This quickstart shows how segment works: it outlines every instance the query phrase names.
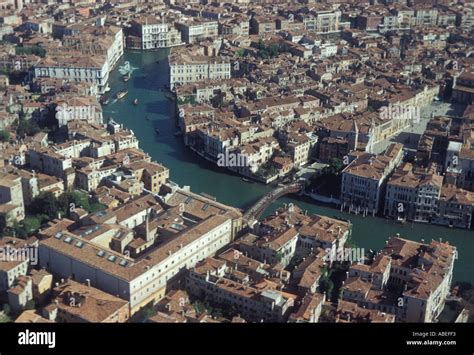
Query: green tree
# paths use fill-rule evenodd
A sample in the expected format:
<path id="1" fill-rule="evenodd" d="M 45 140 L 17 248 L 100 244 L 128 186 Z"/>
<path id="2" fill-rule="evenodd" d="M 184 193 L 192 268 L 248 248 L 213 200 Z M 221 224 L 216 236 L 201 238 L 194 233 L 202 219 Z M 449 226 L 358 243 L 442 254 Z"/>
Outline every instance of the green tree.
<path id="1" fill-rule="evenodd" d="M 4 130 L 0 130 L 0 141 L 5 142 L 9 140 L 10 138 L 10 133 Z"/>
<path id="2" fill-rule="evenodd" d="M 332 296 L 332 293 L 334 288 L 334 284 L 332 280 L 328 278 L 324 278 L 321 282 L 320 280 L 320 290 L 324 292 L 326 292 L 327 297 L 329 300 Z"/>
<path id="3" fill-rule="evenodd" d="M 40 57 L 45 57 L 46 53 L 46 50 L 43 48 L 39 46 L 29 46 L 21 47 L 17 46 L 15 49 L 16 54 L 19 55 L 25 54 L 28 55 L 36 55 Z"/>
<path id="4" fill-rule="evenodd" d="M 20 136 L 31 135 L 29 136 L 34 135 L 42 130 L 40 128 L 38 125 L 35 120 L 27 120 L 23 118 L 20 118 L 18 123 L 17 130 L 17 134 Z"/>
<path id="5" fill-rule="evenodd" d="M 72 212 L 77 208 L 81 208 L 90 213 L 105 209 L 108 207 L 98 202 L 94 202 L 87 193 L 76 191 L 72 192 L 66 192 L 59 196 L 58 200 L 58 204 L 60 211 L 70 217 L 71 212 Z"/>
<path id="6" fill-rule="evenodd" d="M 25 238 L 35 233 L 40 228 L 41 224 L 41 219 L 37 217 L 29 216 L 25 218 L 25 219 L 18 223 L 15 223 L 12 229 L 16 236 L 20 238 Z"/>
<path id="7" fill-rule="evenodd" d="M 89 196 L 85 193 L 77 191 L 71 192 L 66 192 L 61 195 L 58 199 L 58 203 L 60 210 L 68 216 L 77 208 L 81 208 L 89 212 L 91 209 L 89 201 Z"/>
<path id="8" fill-rule="evenodd" d="M 35 308 L 36 308 L 34 299 L 32 299 L 28 301 L 27 302 L 25 305 L 25 310 L 35 310 Z"/>
<path id="9" fill-rule="evenodd" d="M 43 192 L 36 196 L 33 200 L 30 207 L 32 214 L 38 215 L 43 214 L 47 215 L 51 219 L 56 218 L 58 212 L 60 212 L 59 208 L 59 204 L 56 198 L 53 193 L 49 192 Z"/>
<path id="10" fill-rule="evenodd" d="M 154 316 L 158 312 L 154 308 L 153 306 L 149 305 L 143 309 L 143 315 L 144 319 L 148 319 Z"/>
<path id="11" fill-rule="evenodd" d="M 274 57 L 278 55 L 279 51 L 279 46 L 276 44 L 271 45 L 268 49 L 270 57 Z"/>
<path id="12" fill-rule="evenodd" d="M 10 315 L 11 313 L 11 309 L 10 305 L 6 304 L 4 304 L 3 307 L 3 311 L 6 315 Z"/>

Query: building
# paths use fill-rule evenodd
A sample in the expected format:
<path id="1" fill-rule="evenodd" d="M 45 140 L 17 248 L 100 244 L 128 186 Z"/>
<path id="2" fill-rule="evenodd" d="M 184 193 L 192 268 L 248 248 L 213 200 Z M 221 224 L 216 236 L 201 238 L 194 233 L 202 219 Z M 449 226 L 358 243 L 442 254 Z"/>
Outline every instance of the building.
<path id="1" fill-rule="evenodd" d="M 284 231 L 279 231 L 267 236 L 259 237 L 250 233 L 245 235 L 237 241 L 239 250 L 252 258 L 272 265 L 279 264 L 283 267 L 287 266 L 295 254 L 296 250 L 296 245 L 298 238 L 298 233 L 295 228 L 290 228 Z"/>
<path id="2" fill-rule="evenodd" d="M 432 223 L 454 227 L 470 229 L 472 225 L 472 218 L 474 211 L 474 192 L 465 190 L 452 185 L 444 185 L 441 190 L 438 205 L 438 212 L 432 220 Z"/>
<path id="3" fill-rule="evenodd" d="M 169 56 L 170 74 L 170 87 L 173 88 L 178 84 L 186 84 L 208 80 L 223 80 L 231 78 L 231 64 L 229 60 L 221 57 L 212 57 L 193 55 L 189 55 L 179 52 L 181 53 L 173 53 Z"/>
<path id="4" fill-rule="evenodd" d="M 135 177 L 139 181 L 143 182 L 144 188 L 153 193 L 159 193 L 162 186 L 166 183 L 169 178 L 169 169 L 160 164 L 152 162 L 148 162 L 141 160 L 143 161 L 137 161 L 132 163 L 126 167 L 126 170 L 131 172 Z"/>
<path id="5" fill-rule="evenodd" d="M 93 287 L 76 282 L 72 280 L 67 280 L 61 283 L 53 289 L 53 302 L 43 310 L 45 318 L 61 323 L 123 323 L 128 321 L 130 317 L 130 312 L 129 303 L 120 298 L 101 291 Z"/>
<path id="6" fill-rule="evenodd" d="M 446 242 L 432 240 L 429 244 L 421 243 L 401 238 L 397 235 L 389 238 L 385 246 L 372 262 L 367 265 L 356 265 L 351 267 L 348 279 L 344 281 L 342 288 L 342 300 L 351 302 L 362 308 L 390 314 L 398 321 L 405 322 L 436 322 L 444 307 L 446 299 L 450 293 L 454 263 L 457 254 L 455 247 Z M 388 280 L 386 274 L 388 269 L 390 270 Z M 372 270 L 376 272 L 367 272 Z"/>
<path id="7" fill-rule="evenodd" d="M 317 323 L 321 314 L 322 309 L 325 299 L 325 295 L 319 294 L 309 294 L 304 296 L 298 309 L 298 310 L 290 315 L 288 321 L 290 323 Z"/>
<path id="8" fill-rule="evenodd" d="M 166 48 L 180 45 L 183 43 L 181 39 L 181 33 L 171 24 L 151 16 L 149 16 L 142 19 L 132 20 L 130 24 L 131 26 L 127 40 L 127 47 L 130 48 L 141 49 L 145 50 L 149 49 Z"/>
<path id="9" fill-rule="evenodd" d="M 99 211 L 84 219 L 85 226 L 80 232 L 52 231 L 48 233 L 49 237 L 41 241 L 39 246 L 40 264 L 54 274 L 64 278 L 72 278 L 79 282 L 90 281 L 91 286 L 113 295 L 117 295 L 130 303 L 131 315 L 148 303 L 159 301 L 165 294 L 171 279 L 179 277 L 185 268 L 189 268 L 228 244 L 232 239 L 232 218 L 225 215 L 210 215 L 199 221 L 187 219 L 181 223 L 173 221 L 178 215 L 169 220 L 168 212 L 158 212 L 154 210 L 159 206 L 149 195 L 145 195 L 111 211 Z M 150 234 L 149 218 L 161 218 L 161 224 L 168 220 L 168 225 L 158 230 L 156 235 Z M 130 230 L 143 223 L 145 224 L 145 232 L 139 237 L 131 238 Z M 142 244 L 147 251 L 146 255 L 133 258 L 129 255 Z M 103 240 L 111 240 L 115 246 L 113 251 Z M 162 243 L 153 243 L 158 238 Z M 115 224 L 121 224 L 119 228 L 113 226 Z M 108 225 L 112 223 L 112 231 Z M 189 197 L 189 203 L 194 198 Z"/>
<path id="10" fill-rule="evenodd" d="M 19 222 L 25 218 L 25 210 L 21 177 L 15 175 L 6 173 L 0 173 L 0 217 L 5 227 L 6 226 L 12 226 L 14 222 Z"/>
<path id="11" fill-rule="evenodd" d="M 17 313 L 21 312 L 27 305 L 29 301 L 33 300 L 33 296 L 32 281 L 31 277 L 22 275 L 17 277 L 14 286 L 10 288 L 7 292 L 8 296 L 8 304 L 10 305 L 12 312 Z"/>
<path id="12" fill-rule="evenodd" d="M 310 32 L 323 33 L 339 32 L 340 28 L 339 27 L 341 15 L 341 11 L 326 10 L 317 11 L 311 12 L 309 14 L 302 16 L 301 20 L 303 21 L 304 29 Z M 299 19 L 298 15 L 296 19 Z"/>
<path id="13" fill-rule="evenodd" d="M 278 290 L 265 287 L 265 280 L 257 285 L 246 283 L 244 275 L 244 280 L 240 280 L 239 276 L 228 269 L 225 262 L 212 258 L 208 258 L 189 270 L 186 280 L 186 289 L 190 294 L 210 301 L 219 305 L 234 309 L 247 321 L 262 322 L 282 322 L 286 321 L 294 304 L 296 296 Z"/>
<path id="14" fill-rule="evenodd" d="M 204 18 L 193 18 L 188 20 L 179 22 L 176 23 L 176 27 L 181 33 L 183 41 L 187 43 L 195 43 L 201 40 L 206 39 L 218 38 L 218 21 L 209 20 Z"/>
<path id="15" fill-rule="evenodd" d="M 364 153 L 358 156 L 342 171 L 341 196 L 340 198 L 343 209 L 348 209 L 357 213 L 376 215 L 382 207 L 383 199 L 385 195 L 385 184 L 389 175 L 400 162 L 403 156 L 403 145 L 396 143 L 392 143 L 387 149 L 384 155 L 375 155 Z"/>
<path id="16" fill-rule="evenodd" d="M 307 212 L 302 210 L 295 205 L 289 205 L 276 210 L 274 214 L 268 216 L 262 221 L 258 227 L 258 234 L 268 238 L 273 234 L 277 235 L 289 229 L 296 229 L 298 233 L 298 241 L 297 239 L 295 254 L 300 257 L 306 257 L 319 248 L 329 251 L 335 251 L 339 248 L 343 247 L 351 232 L 351 225 L 349 221 L 346 221 L 319 215 L 308 215 Z"/>
<path id="17" fill-rule="evenodd" d="M 110 70 L 107 55 L 71 55 L 58 58 L 48 57 L 44 58 L 34 65 L 34 78 L 50 78 L 65 79 L 75 83 L 84 82 L 93 84 L 97 86 L 99 93 L 103 94 L 106 90 Z"/>
<path id="18" fill-rule="evenodd" d="M 356 303 L 340 300 L 339 299 L 336 314 L 336 323 L 395 323 L 395 315 L 377 310 L 368 309 L 358 306 Z"/>
<path id="19" fill-rule="evenodd" d="M 418 26 L 435 26 L 437 23 L 438 13 L 438 9 L 434 8 L 418 8 L 420 9 L 416 9 L 415 18 L 415 24 Z"/>
<path id="20" fill-rule="evenodd" d="M 3 237 L 0 241 L 0 249 L 2 253 L 2 257 L 0 260 L 0 292 L 6 291 L 15 285 L 17 278 L 22 277 L 27 275 L 30 260 L 30 256 L 27 251 L 29 245 L 25 241 L 17 238 Z"/>
<path id="21" fill-rule="evenodd" d="M 405 163 L 400 169 L 396 169 L 394 174 L 388 179 L 385 197 L 384 215 L 399 220 L 409 220 L 419 222 L 431 223 L 438 211 L 438 207 L 443 181 L 443 176 L 437 174 L 436 167 L 428 168 L 414 169 L 410 163 Z"/>
<path id="22" fill-rule="evenodd" d="M 401 317 L 405 322 L 434 322 L 443 310 L 445 301 L 450 292 L 454 262 L 456 258 L 456 248 L 446 242 L 432 241 L 429 245 L 392 237 L 384 248 L 382 252 L 392 258 L 390 277 L 390 284 L 407 286 L 403 294 L 403 309 Z"/>
<path id="23" fill-rule="evenodd" d="M 455 82 L 453 87 L 452 96 L 453 100 L 460 103 L 469 104 L 474 104 L 474 71 L 465 71 L 455 78 Z"/>

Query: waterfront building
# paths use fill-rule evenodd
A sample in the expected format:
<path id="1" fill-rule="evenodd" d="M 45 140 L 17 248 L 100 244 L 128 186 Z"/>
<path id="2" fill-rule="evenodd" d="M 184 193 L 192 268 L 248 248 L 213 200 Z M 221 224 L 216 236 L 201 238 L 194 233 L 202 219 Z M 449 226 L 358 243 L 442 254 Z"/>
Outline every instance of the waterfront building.
<path id="1" fill-rule="evenodd" d="M 126 170 L 131 172 L 135 177 L 138 181 L 142 181 L 144 185 L 144 188 L 153 193 L 159 193 L 162 186 L 166 183 L 169 178 L 169 169 L 160 164 L 153 162 L 138 161 L 132 163 L 126 167 Z"/>
<path id="2" fill-rule="evenodd" d="M 132 20 L 130 24 L 131 26 L 126 40 L 128 48 L 141 49 L 145 50 L 150 49 L 167 48 L 183 44 L 181 37 L 181 33 L 171 24 L 164 21 L 164 19 L 159 19 L 152 16 L 148 16 L 144 18 Z"/>
<path id="3" fill-rule="evenodd" d="M 231 64 L 229 60 L 221 57 L 212 57 L 193 55 L 189 55 L 182 53 L 172 53 L 169 58 L 170 72 L 170 87 L 173 88 L 178 84 L 187 84 L 206 80 L 229 79 L 231 78 Z"/>
<path id="4" fill-rule="evenodd" d="M 436 166 L 428 168 L 414 169 L 410 163 L 406 163 L 400 168 L 395 170 L 394 174 L 388 179 L 385 197 L 384 215 L 395 219 L 408 220 L 419 222 L 430 223 L 434 217 L 438 213 L 439 205 L 438 207 L 443 181 L 443 177 L 436 172 Z"/>
<path id="5" fill-rule="evenodd" d="M 249 321 L 259 322 L 263 321 L 268 322 L 282 322 L 286 321 L 294 304 L 296 296 L 292 294 L 274 289 L 269 288 L 268 284 L 263 281 L 257 284 L 249 284 L 243 280 L 239 280 L 237 275 L 227 268 L 226 262 L 212 258 L 208 258 L 195 266 L 191 268 L 186 278 L 186 288 L 190 294 L 195 296 L 204 297 L 212 302 L 237 309 L 243 318 Z"/>
<path id="6" fill-rule="evenodd" d="M 432 220 L 432 223 L 453 227 L 470 229 L 472 225 L 472 218 L 474 211 L 474 192 L 462 189 L 452 185 L 445 185 L 442 187 L 438 205 L 438 212 Z"/>
<path id="7" fill-rule="evenodd" d="M 399 321 L 408 322 L 436 322 L 444 307 L 446 299 L 450 292 L 454 262 L 456 258 L 456 248 L 446 242 L 434 241 L 428 244 L 411 241 L 395 236 L 389 238 L 385 247 L 376 257 L 371 264 L 352 267 L 347 280 L 342 285 L 342 300 L 352 302 L 361 307 L 391 314 Z M 374 274 L 365 272 L 371 269 L 377 269 L 380 276 L 374 279 Z M 386 278 L 387 267 L 390 271 L 388 282 Z"/>
<path id="8" fill-rule="evenodd" d="M 108 70 L 111 71 L 123 55 L 124 51 L 124 37 L 122 28 L 115 26 L 94 26 L 82 25 L 75 28 L 78 30 L 71 33 L 66 33 L 62 38 L 62 43 L 65 48 L 75 51 L 80 51 L 82 54 L 95 56 L 99 55 L 107 57 L 106 58 Z"/>
<path id="9" fill-rule="evenodd" d="M 317 248 L 334 251 L 343 247 L 351 232 L 351 225 L 349 221 L 340 220 L 326 216 L 314 215 L 309 215 L 298 207 L 291 204 L 275 211 L 275 213 L 265 218 L 259 225 L 257 229 L 258 235 L 265 236 L 270 236 L 276 233 L 280 233 L 290 228 L 296 228 L 298 235 L 298 239 L 295 252 L 298 257 L 305 257 L 313 252 Z"/>
<path id="10" fill-rule="evenodd" d="M 355 212 L 365 214 L 377 214 L 382 206 L 384 195 L 386 181 L 388 176 L 401 161 L 403 154 L 403 145 L 396 143 L 392 143 L 387 149 L 384 155 L 374 155 L 365 153 L 360 155 L 349 164 L 342 172 L 341 195 L 340 199 L 343 209 L 348 209 Z"/>
<path id="11" fill-rule="evenodd" d="M 79 55 L 75 56 L 71 54 L 67 56 L 53 58 L 49 57 L 42 59 L 34 65 L 34 78 L 40 78 L 45 77 L 49 78 L 66 79 L 75 82 L 83 82 L 83 81 L 95 84 L 101 94 L 105 92 L 110 70 L 107 58 L 105 55 L 99 55 L 83 56 Z"/>

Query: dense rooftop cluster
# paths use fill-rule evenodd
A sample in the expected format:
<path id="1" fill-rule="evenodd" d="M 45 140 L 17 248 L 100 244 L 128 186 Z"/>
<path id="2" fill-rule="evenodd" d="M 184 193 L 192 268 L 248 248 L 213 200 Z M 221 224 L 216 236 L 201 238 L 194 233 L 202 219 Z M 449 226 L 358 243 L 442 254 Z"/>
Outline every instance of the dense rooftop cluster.
<path id="1" fill-rule="evenodd" d="M 307 213 L 293 204 L 285 205 L 254 224 L 248 224 L 243 211 L 170 181 L 170 170 L 143 152 L 133 131 L 102 114 L 102 107 L 127 95 L 126 90 L 111 94 L 109 74 L 117 69 L 126 83 L 133 74 L 128 63 L 118 67 L 125 50 L 168 50 L 169 97 L 176 101 L 178 133 L 187 147 L 203 158 L 244 177 L 269 185 L 298 180 L 308 197 L 336 203 L 343 210 L 362 215 L 384 215 L 400 222 L 413 221 L 471 229 L 474 209 L 474 56 L 474 6 L 460 1 L 369 2 L 259 1 L 160 1 L 143 3 L 138 1 L 75 2 L 0 0 L 0 271 L 0 301 L 6 313 L 18 322 L 323 322 L 437 322 L 450 295 L 456 247 L 444 241 L 417 242 L 390 235 L 383 250 L 369 251 L 354 246 L 351 221 Z M 450 111 L 435 113 L 439 105 L 448 105 Z"/>

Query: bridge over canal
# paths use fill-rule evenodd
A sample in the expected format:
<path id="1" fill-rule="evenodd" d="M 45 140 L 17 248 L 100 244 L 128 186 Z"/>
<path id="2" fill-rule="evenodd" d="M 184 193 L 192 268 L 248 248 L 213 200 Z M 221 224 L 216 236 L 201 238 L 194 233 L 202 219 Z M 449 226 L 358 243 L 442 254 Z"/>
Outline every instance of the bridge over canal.
<path id="1" fill-rule="evenodd" d="M 244 224 L 251 227 L 257 222 L 262 213 L 275 201 L 282 196 L 297 192 L 303 189 L 305 183 L 301 181 L 299 181 L 286 185 L 280 186 L 266 194 L 262 197 L 244 213 L 243 220 Z"/>

